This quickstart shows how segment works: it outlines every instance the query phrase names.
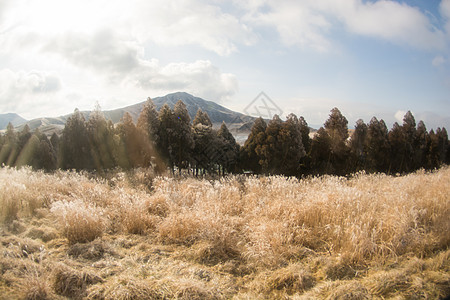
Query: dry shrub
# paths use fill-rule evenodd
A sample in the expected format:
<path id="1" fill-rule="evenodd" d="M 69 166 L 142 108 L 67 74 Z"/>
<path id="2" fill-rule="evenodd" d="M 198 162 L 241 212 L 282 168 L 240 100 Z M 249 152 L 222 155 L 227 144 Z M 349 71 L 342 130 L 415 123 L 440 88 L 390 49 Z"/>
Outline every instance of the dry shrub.
<path id="1" fill-rule="evenodd" d="M 198 240 L 200 229 L 206 224 L 202 224 L 200 219 L 191 211 L 186 211 L 185 213 L 175 214 L 171 214 L 160 223 L 158 227 L 158 236 L 162 243 L 171 243 L 191 245 L 197 238 Z"/>
<path id="2" fill-rule="evenodd" d="M 214 243 L 214 242 L 203 241 L 199 241 L 192 246 L 189 251 L 188 257 L 197 262 L 202 264 L 209 265 L 215 265 L 220 263 L 224 263 L 230 260 L 237 260 L 240 255 L 239 251 L 235 249 L 223 244 L 219 242 Z"/>
<path id="3" fill-rule="evenodd" d="M 21 299 L 30 300 L 41 300 L 54 299 L 56 298 L 52 288 L 51 284 L 46 276 L 39 276 L 39 274 L 33 272 L 33 273 L 29 274 L 23 279 L 19 281 L 18 288 L 21 292 Z"/>
<path id="4" fill-rule="evenodd" d="M 72 298 L 82 298 L 85 294 L 86 290 L 88 286 L 96 283 L 103 282 L 102 278 L 94 274 L 86 272 L 81 272 L 62 264 L 56 266 L 53 272 L 53 288 L 56 293 L 60 295 Z"/>
<path id="5" fill-rule="evenodd" d="M 352 279 L 357 275 L 358 271 L 356 266 L 352 264 L 349 260 L 340 258 L 336 260 L 329 260 L 324 269 L 325 273 L 327 279 L 333 280 L 341 280 Z"/>
<path id="6" fill-rule="evenodd" d="M 119 276 L 102 284 L 97 284 L 88 288 L 86 299 L 121 300 L 134 300 L 132 299 L 141 300 L 149 299 L 153 300 L 162 299 L 167 299 L 170 294 L 167 287 L 156 282 L 148 280 L 143 280 L 138 278 L 123 276 Z"/>
<path id="7" fill-rule="evenodd" d="M 410 277 L 405 270 L 393 270 L 386 272 L 381 272 L 366 279 L 366 285 L 369 289 L 372 294 L 382 297 L 392 296 L 393 295 L 400 292 L 403 292 L 409 289 L 411 284 Z"/>
<path id="8" fill-rule="evenodd" d="M 52 240 L 58 238 L 58 233 L 55 229 L 51 227 L 44 226 L 39 228 L 33 227 L 31 228 L 27 231 L 26 236 L 33 239 L 39 239 L 43 241 L 43 242 L 47 242 Z"/>
<path id="9" fill-rule="evenodd" d="M 122 225 L 125 232 L 133 234 L 145 234 L 150 230 L 155 228 L 159 218 L 155 216 L 148 213 L 147 203 L 143 201 L 134 201 L 129 203 L 121 205 L 122 213 L 121 211 L 122 219 Z"/>
<path id="10" fill-rule="evenodd" d="M 337 280 L 332 282 L 325 282 L 317 286 L 313 289 L 305 294 L 293 297 L 293 299 L 317 299 L 350 300 L 365 300 L 373 298 L 366 288 L 358 281 L 341 281 Z"/>
<path id="11" fill-rule="evenodd" d="M 292 264 L 287 267 L 279 269 L 270 274 L 267 280 L 265 291 L 269 293 L 274 290 L 281 290 L 285 292 L 290 295 L 299 292 L 303 292 L 313 288 L 316 283 L 315 279 L 309 271 L 304 268 L 304 266 L 296 264 Z"/>
<path id="12" fill-rule="evenodd" d="M 51 210 L 59 219 L 62 226 L 62 234 L 68 239 L 69 244 L 84 243 L 92 241 L 99 237 L 101 237 L 105 228 L 105 221 L 102 214 L 102 210 L 94 206 L 87 204 L 80 200 L 75 200 L 70 202 L 64 201 L 58 201 L 53 204 Z"/>
<path id="13" fill-rule="evenodd" d="M 174 295 L 176 299 L 185 300 L 200 300 L 207 299 L 211 300 L 218 299 L 225 299 L 225 297 L 220 291 L 210 287 L 207 287 L 203 282 L 195 280 L 178 280 L 174 289 Z"/>
<path id="14" fill-rule="evenodd" d="M 114 252 L 100 239 L 97 239 L 93 241 L 88 243 L 78 243 L 71 245 L 67 251 L 67 254 L 75 258 L 82 258 L 88 260 L 96 261 L 101 259 L 107 253 L 114 256 Z"/>

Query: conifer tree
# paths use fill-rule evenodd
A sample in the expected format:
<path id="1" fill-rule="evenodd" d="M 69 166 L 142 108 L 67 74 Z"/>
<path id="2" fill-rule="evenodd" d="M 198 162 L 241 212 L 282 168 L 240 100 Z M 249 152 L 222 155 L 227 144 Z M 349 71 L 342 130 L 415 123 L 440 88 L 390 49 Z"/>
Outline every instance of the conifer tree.
<path id="1" fill-rule="evenodd" d="M 64 169 L 89 170 L 95 168 L 91 155 L 90 143 L 87 129 L 85 119 L 78 109 L 75 109 L 74 113 L 69 117 L 64 128 L 61 139 L 61 145 L 60 149 L 61 153 L 61 167 Z"/>
<path id="2" fill-rule="evenodd" d="M 348 137 L 348 122 L 346 118 L 342 115 L 338 108 L 334 107 L 331 111 L 329 117 L 325 123 L 324 127 L 328 134 L 330 138 L 331 146 L 330 148 L 331 152 L 330 161 L 336 174 L 342 175 L 346 174 L 347 168 L 346 161 L 348 157 L 348 148 L 346 144 Z"/>
<path id="3" fill-rule="evenodd" d="M 316 133 L 312 139 L 311 150 L 311 156 L 312 172 L 318 174 L 331 174 L 334 172 L 333 167 L 331 163 L 331 147 L 332 145 L 331 138 L 326 130 L 322 126 Z"/>
<path id="4" fill-rule="evenodd" d="M 156 147 L 159 142 L 159 138 L 158 131 L 159 133 L 160 122 L 158 118 L 158 112 L 156 111 L 156 107 L 154 103 L 150 97 L 149 97 L 143 107 L 143 109 L 139 116 L 138 120 L 136 125 L 138 129 L 143 131 L 148 137 L 153 146 Z"/>
<path id="5" fill-rule="evenodd" d="M 219 156 L 218 149 L 217 133 L 213 130 L 211 121 L 208 114 L 199 109 L 193 121 L 193 129 L 192 127 L 194 142 L 193 159 L 195 167 L 195 175 L 198 175 L 199 168 L 203 170 L 203 174 L 207 170 L 211 172 L 213 171 L 213 166 L 218 163 Z"/>
<path id="6" fill-rule="evenodd" d="M 231 172 L 236 169 L 238 161 L 239 151 L 240 147 L 226 125 L 224 121 L 217 133 L 218 139 L 219 157 L 218 162 L 222 167 L 222 172 L 223 176 L 226 172 Z"/>
<path id="7" fill-rule="evenodd" d="M 365 169 L 366 152 L 365 148 L 368 128 L 362 119 L 356 121 L 355 130 L 352 135 L 350 141 L 350 155 L 351 155 L 350 159 L 352 167 L 351 166 L 351 171 L 359 171 Z"/>
<path id="8" fill-rule="evenodd" d="M 255 120 L 250 133 L 246 141 L 245 141 L 243 149 L 241 153 L 242 157 L 242 168 L 250 170 L 256 173 L 260 173 L 263 157 L 259 154 L 262 152 L 262 148 L 266 139 L 266 131 L 267 125 L 265 121 L 260 117 Z"/>
<path id="9" fill-rule="evenodd" d="M 131 115 L 126 111 L 121 122 L 117 127 L 117 131 L 120 137 L 121 143 L 120 141 L 119 155 L 125 155 L 126 160 L 122 157 L 118 158 L 122 161 L 121 163 L 121 167 L 124 168 L 147 167 L 149 163 L 148 154 L 149 149 L 149 145 L 143 134 L 137 129 L 133 122 Z"/>
<path id="10" fill-rule="evenodd" d="M 365 152 L 366 160 L 365 169 L 370 172 L 388 172 L 389 168 L 390 153 L 389 136 L 388 130 L 386 125 L 383 120 L 379 120 L 375 117 L 373 117 L 370 122 L 367 129 L 367 135 L 365 143 Z"/>
<path id="11" fill-rule="evenodd" d="M 281 163 L 279 169 L 282 174 L 290 176 L 294 176 L 299 175 L 300 171 L 300 163 L 301 159 L 306 155 L 305 150 L 302 141 L 302 132 L 301 134 L 302 125 L 299 120 L 295 114 L 289 114 L 286 121 L 282 123 L 281 129 L 278 136 L 278 139 L 281 146 Z"/>
<path id="12" fill-rule="evenodd" d="M 409 146 L 406 141 L 405 132 L 399 124 L 395 122 L 392 129 L 389 133 L 389 141 L 391 149 L 390 154 L 391 152 L 390 159 L 390 171 L 393 172 L 403 173 L 406 170 L 405 165 L 406 160 L 405 155 L 407 152 L 407 147 Z"/>
<path id="13" fill-rule="evenodd" d="M 426 160 L 428 153 L 430 141 L 429 135 L 427 131 L 426 127 L 423 121 L 418 121 L 417 128 L 415 132 L 414 141 L 414 169 L 426 168 Z"/>
<path id="14" fill-rule="evenodd" d="M 160 110 L 158 116 L 159 121 L 158 142 L 157 146 L 159 155 L 164 161 L 166 165 L 170 166 L 173 173 L 174 169 L 175 155 L 173 145 L 175 138 L 175 119 L 174 114 L 168 104 L 164 104 Z"/>
<path id="15" fill-rule="evenodd" d="M 95 166 L 97 170 L 110 169 L 116 167 L 115 159 L 114 148 L 115 150 L 113 138 L 114 134 L 114 129 L 111 122 L 107 122 L 99 106 L 98 105 L 91 114 L 87 123 L 87 128 L 90 144 L 91 153 Z"/>
<path id="16" fill-rule="evenodd" d="M 11 166 L 11 161 L 13 164 L 17 155 L 17 135 L 13 126 L 12 123 L 8 123 L 6 132 L 4 136 L 4 138 L 3 145 L 0 152 L 0 164 L 5 164 Z"/>
<path id="17" fill-rule="evenodd" d="M 187 109 L 185 104 L 180 100 L 174 106 L 173 138 L 172 147 L 174 162 L 178 169 L 181 174 L 181 169 L 188 167 L 191 160 L 192 151 L 194 146 L 194 140 L 192 132 L 192 128 L 190 122 L 190 117 Z"/>
<path id="18" fill-rule="evenodd" d="M 405 115 L 403 119 L 403 123 L 402 127 L 405 145 L 404 146 L 404 160 L 403 167 L 404 171 L 409 172 L 414 169 L 414 160 L 416 147 L 415 143 L 416 131 L 416 124 L 415 119 L 410 110 Z"/>

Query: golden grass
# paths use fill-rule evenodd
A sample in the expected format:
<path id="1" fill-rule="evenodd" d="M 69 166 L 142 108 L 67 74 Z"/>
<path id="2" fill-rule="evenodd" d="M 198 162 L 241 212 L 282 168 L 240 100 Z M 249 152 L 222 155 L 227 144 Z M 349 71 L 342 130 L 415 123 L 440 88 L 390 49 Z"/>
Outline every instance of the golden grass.
<path id="1" fill-rule="evenodd" d="M 331 176 L 315 177 L 301 180 L 279 176 L 263 177 L 246 177 L 233 176 L 216 180 L 179 179 L 151 176 L 150 172 L 116 173 L 105 179 L 96 179 L 84 174 L 60 171 L 50 174 L 23 169 L 0 168 L 0 204 L 1 210 L 0 245 L 0 294 L 8 298 L 42 299 L 67 298 L 112 299 L 250 299 L 260 298 L 343 299 L 404 298 L 418 297 L 439 299 L 450 294 L 450 167 L 430 173 L 420 172 L 401 177 L 359 173 L 349 179 Z"/>

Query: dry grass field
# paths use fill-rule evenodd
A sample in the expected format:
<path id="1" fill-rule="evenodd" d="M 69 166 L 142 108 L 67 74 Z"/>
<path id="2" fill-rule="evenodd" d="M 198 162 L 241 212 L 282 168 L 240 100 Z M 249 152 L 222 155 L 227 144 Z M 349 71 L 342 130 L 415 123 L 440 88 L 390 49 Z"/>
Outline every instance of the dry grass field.
<path id="1" fill-rule="evenodd" d="M 450 167 L 430 173 L 420 172 L 400 177 L 358 174 L 349 179 L 329 176 L 300 180 L 282 177 L 231 177 L 213 181 L 192 179 L 155 178 L 141 171 L 130 174 L 119 173 L 106 179 L 93 179 L 86 175 L 69 172 L 47 174 L 26 169 L 0 168 L 0 299 L 390 299 L 438 299 L 450 294 Z"/>

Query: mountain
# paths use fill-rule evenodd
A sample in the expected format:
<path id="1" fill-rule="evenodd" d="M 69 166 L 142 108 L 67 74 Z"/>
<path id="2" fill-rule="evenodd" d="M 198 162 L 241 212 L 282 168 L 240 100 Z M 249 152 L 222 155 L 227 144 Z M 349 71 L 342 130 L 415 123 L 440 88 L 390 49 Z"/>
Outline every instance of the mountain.
<path id="1" fill-rule="evenodd" d="M 0 130 L 6 129 L 9 122 L 10 123 L 11 121 L 12 125 L 17 126 L 26 122 L 28 121 L 17 114 L 13 113 L 7 113 L 5 114 L 0 114 Z"/>
<path id="2" fill-rule="evenodd" d="M 241 135 L 247 137 L 248 129 L 256 118 L 248 116 L 241 113 L 235 112 L 220 105 L 214 102 L 205 100 L 194 96 L 184 92 L 176 92 L 165 96 L 152 99 L 158 111 L 166 102 L 172 109 L 177 101 L 182 100 L 185 104 L 192 121 L 195 116 L 198 109 L 200 108 L 208 114 L 214 126 L 219 127 L 224 121 L 232 133 L 236 135 Z M 40 118 L 31 120 L 16 127 L 19 132 L 27 123 L 32 131 L 38 128 L 42 132 L 49 136 L 54 132 L 61 133 L 67 120 L 71 114 L 54 118 Z M 105 118 L 110 120 L 114 123 L 119 123 L 125 112 L 129 112 L 135 122 L 136 122 L 146 101 L 113 110 L 103 111 Z M 84 118 L 88 119 L 91 111 L 83 111 Z"/>

